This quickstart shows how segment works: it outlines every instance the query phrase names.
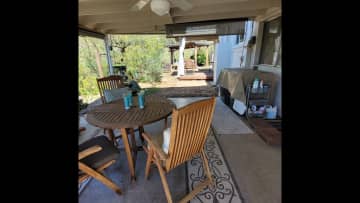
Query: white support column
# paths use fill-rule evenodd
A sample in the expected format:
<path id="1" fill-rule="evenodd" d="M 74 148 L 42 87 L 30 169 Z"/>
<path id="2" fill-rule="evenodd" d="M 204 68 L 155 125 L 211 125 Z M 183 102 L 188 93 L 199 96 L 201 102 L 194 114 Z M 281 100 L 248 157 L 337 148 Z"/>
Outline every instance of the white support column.
<path id="1" fill-rule="evenodd" d="M 218 51 L 219 42 L 216 42 L 214 45 L 214 49 L 213 68 L 212 67 L 213 71 L 213 84 L 214 86 L 217 82 L 217 78 L 219 74 L 219 68 L 217 63 Z M 220 96 L 219 94 L 218 96 Z"/>
<path id="2" fill-rule="evenodd" d="M 185 37 L 182 37 L 180 40 L 179 51 L 179 55 L 178 68 L 177 77 L 183 76 L 185 74 L 184 67 L 184 57 L 183 57 L 185 45 L 186 40 Z"/>
<path id="3" fill-rule="evenodd" d="M 104 39 L 106 51 L 108 66 L 109 64 L 109 71 L 110 75 L 113 75 L 114 74 L 114 70 L 113 69 L 111 57 L 110 52 L 109 45 L 109 41 L 108 37 L 110 36 L 106 35 Z"/>

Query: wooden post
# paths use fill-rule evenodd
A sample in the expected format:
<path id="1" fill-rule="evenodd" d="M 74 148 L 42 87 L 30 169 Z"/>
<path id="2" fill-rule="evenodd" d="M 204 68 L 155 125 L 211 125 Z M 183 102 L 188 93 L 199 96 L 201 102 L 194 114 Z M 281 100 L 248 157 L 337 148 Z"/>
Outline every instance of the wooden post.
<path id="1" fill-rule="evenodd" d="M 106 50 L 107 60 L 109 67 L 109 74 L 112 75 L 114 74 L 114 72 L 112 64 L 111 56 L 110 54 L 109 41 L 108 37 L 111 37 L 107 35 L 106 34 L 104 41 Z"/>
<path id="2" fill-rule="evenodd" d="M 97 66 L 99 75 L 100 78 L 104 77 L 103 70 L 101 62 L 101 56 L 99 50 L 95 44 L 94 42 L 95 53 L 94 51 Z"/>
<path id="3" fill-rule="evenodd" d="M 174 59 L 173 61 L 174 57 L 173 52 L 175 50 L 171 49 L 170 50 L 170 55 L 171 53 L 170 60 L 171 66 L 174 62 Z"/>
<path id="4" fill-rule="evenodd" d="M 206 46 L 206 67 L 210 66 L 209 65 L 208 60 L 208 46 Z"/>
<path id="5" fill-rule="evenodd" d="M 197 69 L 197 47 L 195 44 L 194 53 L 194 59 L 195 65 L 195 69 Z"/>
<path id="6" fill-rule="evenodd" d="M 101 79 L 104 75 L 103 74 L 103 70 L 101 62 L 101 55 L 99 50 L 97 46 L 93 40 L 94 39 L 90 39 L 90 41 L 94 48 L 94 53 L 97 66 L 99 76 Z"/>

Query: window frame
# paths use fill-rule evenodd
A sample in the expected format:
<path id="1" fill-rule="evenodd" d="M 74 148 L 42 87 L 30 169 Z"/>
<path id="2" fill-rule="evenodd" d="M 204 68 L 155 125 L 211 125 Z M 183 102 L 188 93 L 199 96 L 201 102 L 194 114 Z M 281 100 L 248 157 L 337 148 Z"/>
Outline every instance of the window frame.
<path id="1" fill-rule="evenodd" d="M 282 25 L 281 16 L 278 17 L 269 21 L 264 22 L 264 27 L 262 35 L 262 41 L 260 49 L 259 64 L 260 65 L 269 66 L 279 68 L 281 68 L 282 50 Z M 277 52 L 277 56 L 275 60 L 275 65 L 274 63 L 274 59 L 272 61 L 272 63 L 264 63 L 264 53 L 265 55 L 264 49 L 266 49 L 265 40 L 270 36 L 267 36 L 269 31 L 270 30 L 266 28 L 269 28 L 270 24 L 276 22 L 274 21 L 279 21 L 278 24 L 277 28 L 279 33 L 278 35 L 279 43 L 277 51 L 274 51 L 273 50 L 272 57 L 270 58 L 274 58 L 274 55 Z M 275 44 L 274 46 L 274 50 L 276 48 Z M 276 40 L 275 38 L 274 41 Z"/>
<path id="2" fill-rule="evenodd" d="M 244 38 L 245 33 L 241 34 L 236 35 L 236 43 L 235 44 L 237 45 L 245 41 L 244 40 L 245 36 Z"/>

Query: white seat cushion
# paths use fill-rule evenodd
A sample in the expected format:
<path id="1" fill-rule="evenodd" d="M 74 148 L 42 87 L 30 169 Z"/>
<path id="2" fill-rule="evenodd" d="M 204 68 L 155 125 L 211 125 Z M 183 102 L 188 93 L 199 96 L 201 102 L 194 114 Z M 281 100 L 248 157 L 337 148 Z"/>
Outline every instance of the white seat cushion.
<path id="1" fill-rule="evenodd" d="M 166 128 L 163 132 L 163 139 L 162 148 L 165 153 L 168 154 L 169 147 L 170 141 L 170 132 L 171 134 L 170 128 Z"/>
<path id="2" fill-rule="evenodd" d="M 158 145 L 160 147 L 161 147 L 164 153 L 168 154 L 169 147 L 170 141 L 170 128 L 166 128 L 163 132 L 164 133 L 152 136 L 152 141 Z"/>

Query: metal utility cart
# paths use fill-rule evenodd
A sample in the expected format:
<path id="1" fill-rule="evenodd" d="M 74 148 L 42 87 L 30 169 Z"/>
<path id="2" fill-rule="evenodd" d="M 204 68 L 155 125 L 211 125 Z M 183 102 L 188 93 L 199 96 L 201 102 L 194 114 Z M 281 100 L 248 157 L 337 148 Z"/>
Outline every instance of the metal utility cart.
<path id="1" fill-rule="evenodd" d="M 270 99 L 271 87 L 269 84 L 265 84 L 264 83 L 263 88 L 252 88 L 252 84 L 250 84 L 246 86 L 246 105 L 247 109 L 245 113 L 246 117 L 246 118 L 251 117 L 256 117 L 263 118 L 265 114 L 263 113 L 257 113 L 252 111 L 251 108 L 254 104 L 257 108 L 257 109 L 261 106 L 270 105 Z"/>

